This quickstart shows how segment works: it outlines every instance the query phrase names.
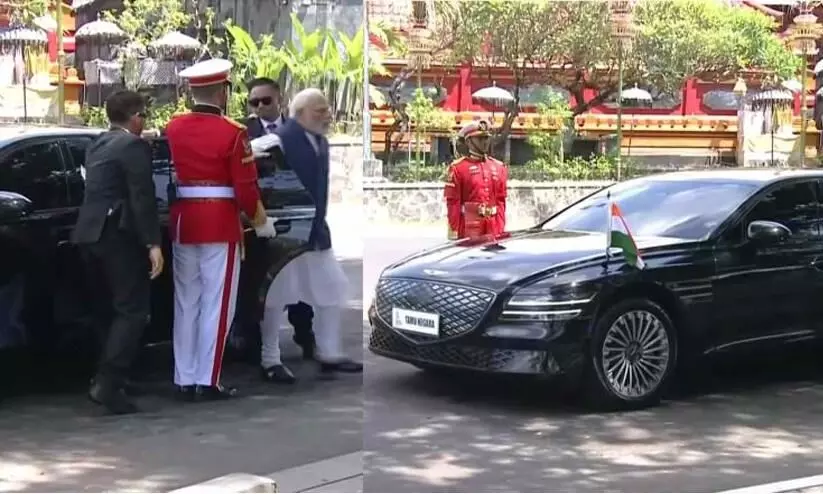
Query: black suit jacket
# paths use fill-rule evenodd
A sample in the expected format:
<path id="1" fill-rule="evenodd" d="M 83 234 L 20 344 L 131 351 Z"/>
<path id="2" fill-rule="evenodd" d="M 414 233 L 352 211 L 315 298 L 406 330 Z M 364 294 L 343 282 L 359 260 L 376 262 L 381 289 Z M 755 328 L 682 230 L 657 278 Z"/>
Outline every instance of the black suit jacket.
<path id="1" fill-rule="evenodd" d="M 152 157 L 150 145 L 141 138 L 123 130 L 114 129 L 100 135 L 87 149 L 85 191 L 84 199 L 72 237 L 74 243 L 85 244 L 98 242 L 108 217 L 116 221 L 120 230 L 132 234 L 144 245 L 161 245 L 161 235 L 152 172 Z"/>

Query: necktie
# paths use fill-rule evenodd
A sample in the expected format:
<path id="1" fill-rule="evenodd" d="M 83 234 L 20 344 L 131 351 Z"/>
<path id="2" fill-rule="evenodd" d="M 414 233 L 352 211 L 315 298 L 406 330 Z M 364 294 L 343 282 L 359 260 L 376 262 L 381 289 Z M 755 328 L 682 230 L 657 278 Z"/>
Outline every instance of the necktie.
<path id="1" fill-rule="evenodd" d="M 276 124 L 274 123 L 268 123 L 265 128 L 266 128 L 267 133 L 271 134 L 272 133 L 273 133 L 276 127 Z"/>

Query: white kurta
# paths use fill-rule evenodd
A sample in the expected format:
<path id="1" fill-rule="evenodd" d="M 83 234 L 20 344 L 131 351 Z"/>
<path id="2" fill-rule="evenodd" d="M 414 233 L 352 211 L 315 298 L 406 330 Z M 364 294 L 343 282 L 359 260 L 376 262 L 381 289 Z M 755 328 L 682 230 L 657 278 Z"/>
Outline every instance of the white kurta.
<path id="1" fill-rule="evenodd" d="M 261 324 L 262 347 L 261 356 L 261 364 L 265 368 L 281 364 L 279 341 L 279 333 L 287 318 L 285 311 L 286 306 L 302 302 L 312 306 L 314 313 L 313 327 L 315 334 L 317 359 L 326 362 L 334 362 L 344 359 L 340 326 L 341 311 L 347 300 L 349 284 L 344 272 L 332 249 L 320 251 L 309 251 L 300 255 L 288 263 L 276 276 L 266 296 L 264 318 Z M 310 134 L 305 135 L 314 148 L 318 149 L 317 144 Z"/>

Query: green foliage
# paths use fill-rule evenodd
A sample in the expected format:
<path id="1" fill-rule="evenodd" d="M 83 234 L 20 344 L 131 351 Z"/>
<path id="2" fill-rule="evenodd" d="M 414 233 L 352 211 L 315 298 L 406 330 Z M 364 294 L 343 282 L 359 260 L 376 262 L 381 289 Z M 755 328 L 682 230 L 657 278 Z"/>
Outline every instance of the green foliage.
<path id="1" fill-rule="evenodd" d="M 614 180 L 616 176 L 616 166 L 614 158 L 603 156 L 593 156 L 588 159 L 577 157 L 564 161 L 543 162 L 536 160 L 524 166 L 508 166 L 509 181 L 543 182 L 561 180 Z M 449 163 L 442 163 L 438 165 L 393 167 L 390 171 L 388 178 L 394 182 L 408 183 L 413 182 L 445 182 Z M 622 178 L 629 178 L 636 175 L 634 166 L 624 159 L 622 165 Z"/>
<path id="2" fill-rule="evenodd" d="M 100 128 L 105 128 L 109 126 L 109 124 L 104 107 L 84 106 L 81 110 L 81 118 L 86 126 Z"/>
<path id="3" fill-rule="evenodd" d="M 543 120 L 559 122 L 558 130 L 554 132 L 540 131 L 531 132 L 527 137 L 527 142 L 532 148 L 536 159 L 542 162 L 563 161 L 564 157 L 563 142 L 564 137 L 569 128 L 569 124 L 573 114 L 565 97 L 555 92 L 546 92 L 542 97 L 537 106 L 538 112 Z"/>
<path id="4" fill-rule="evenodd" d="M 232 99 L 229 105 L 229 114 L 236 117 L 245 115 L 246 81 L 256 77 L 267 77 L 277 80 L 287 76 L 284 91 L 287 96 L 307 87 L 316 87 L 328 94 L 339 124 L 350 124 L 361 118 L 363 97 L 364 30 L 360 28 L 352 38 L 343 33 L 324 29 L 307 32 L 297 15 L 291 14 L 295 37 L 277 47 L 271 35 L 265 35 L 256 40 L 246 31 L 230 22 L 226 22 L 226 29 L 231 41 L 229 55 L 235 65 L 232 75 Z M 370 73 L 384 75 L 388 73 L 379 57 L 370 53 Z M 392 36 L 378 28 L 379 37 L 386 39 L 388 43 L 394 43 Z"/>
<path id="5" fill-rule="evenodd" d="M 148 117 L 145 127 L 147 130 L 156 129 L 164 129 L 174 115 L 187 111 L 186 102 L 184 98 L 179 98 L 177 102 L 158 106 L 153 106 L 149 108 Z"/>
<path id="6" fill-rule="evenodd" d="M 149 107 L 148 118 L 145 124 L 145 129 L 149 130 L 154 129 L 162 129 L 175 114 L 187 111 L 185 100 L 181 98 L 175 103 Z M 92 127 L 105 128 L 110 126 L 103 107 L 85 106 L 81 111 L 81 117 L 85 125 Z"/>
<path id="7" fill-rule="evenodd" d="M 12 6 L 10 15 L 12 24 L 17 24 L 26 26 L 30 25 L 31 21 L 36 18 L 47 14 L 49 6 L 52 2 L 49 0 L 23 0 L 22 3 L 16 3 Z"/>
<path id="8" fill-rule="evenodd" d="M 423 88 L 417 88 L 414 93 L 412 100 L 406 105 L 406 111 L 410 118 L 415 134 L 421 134 L 435 130 L 450 130 L 453 120 L 450 115 L 434 104 L 431 97 L 426 92 Z"/>
<path id="9" fill-rule="evenodd" d="M 588 82 L 603 91 L 614 92 L 618 48 L 611 36 L 611 18 L 607 2 L 553 2 L 488 0 L 481 2 L 438 2 L 439 13 L 445 20 L 437 37 L 451 40 L 453 61 L 474 60 L 480 65 L 501 64 L 508 66 L 518 85 L 540 82 L 562 85 L 575 94 L 583 88 L 575 81 L 570 82 L 557 72 L 526 70 L 538 62 L 553 67 L 561 64 L 582 69 L 588 76 Z M 624 54 L 625 84 L 645 83 L 662 92 L 678 91 L 688 78 L 700 75 L 727 78 L 745 69 L 760 69 L 773 72 L 782 78 L 793 76 L 800 66 L 799 61 L 774 33 L 775 21 L 760 12 L 728 3 L 699 0 L 640 0 L 634 11 L 636 34 L 632 47 Z M 585 111 L 586 107 L 577 107 L 576 112 Z M 491 49 L 483 54 L 484 44 Z"/>
<path id="10" fill-rule="evenodd" d="M 103 11 L 103 18 L 118 25 L 128 36 L 129 40 L 141 47 L 145 48 L 153 41 L 172 31 L 180 30 L 192 22 L 193 18 L 186 10 L 183 0 L 123 0 L 123 8 L 116 11 Z"/>

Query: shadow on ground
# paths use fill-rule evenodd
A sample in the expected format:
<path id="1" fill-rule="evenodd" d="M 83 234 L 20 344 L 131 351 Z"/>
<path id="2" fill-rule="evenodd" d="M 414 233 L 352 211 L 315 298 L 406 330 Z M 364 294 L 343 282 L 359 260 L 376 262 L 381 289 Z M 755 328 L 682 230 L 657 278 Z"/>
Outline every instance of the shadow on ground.
<path id="1" fill-rule="evenodd" d="M 431 491 L 514 492 L 592 492 L 615 491 L 650 492 L 715 492 L 749 485 L 823 473 L 823 428 L 819 427 L 823 406 L 823 368 L 816 353 L 805 349 L 780 358 L 749 358 L 722 365 L 715 363 L 700 382 L 683 382 L 660 407 L 644 411 L 606 414 L 588 413 L 557 390 L 546 386 L 480 377 L 437 377 L 376 357 L 370 357 L 364 387 L 366 414 L 365 437 L 366 491 L 421 492 Z"/>

